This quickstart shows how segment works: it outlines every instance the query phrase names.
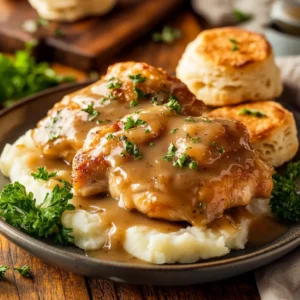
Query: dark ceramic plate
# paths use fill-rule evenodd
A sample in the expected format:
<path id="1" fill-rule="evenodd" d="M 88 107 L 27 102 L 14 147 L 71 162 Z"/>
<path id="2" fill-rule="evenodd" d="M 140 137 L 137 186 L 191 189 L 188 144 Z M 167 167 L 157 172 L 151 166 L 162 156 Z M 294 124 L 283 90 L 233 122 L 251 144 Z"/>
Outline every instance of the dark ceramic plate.
<path id="1" fill-rule="evenodd" d="M 207 260 L 192 264 L 182 265 L 157 265 L 119 262 L 100 260 L 86 257 L 83 251 L 74 247 L 65 247 L 54 245 L 47 241 L 37 240 L 19 231 L 0 219 L 0 232 L 11 241 L 44 261 L 82 275 L 110 279 L 116 281 L 137 284 L 170 285 L 185 285 L 222 279 L 252 270 L 275 260 L 300 245 L 300 225 L 294 225 L 280 238 L 270 243 L 257 247 L 250 247 L 244 250 L 234 251 L 224 257 Z M 0 113 L 0 126 L 1 130 L 0 147 L 0 153 L 5 144 L 13 142 L 27 130 L 35 126 L 40 119 L 45 116 L 48 110 L 65 95 L 87 86 L 87 82 L 52 89 L 31 98 L 24 100 L 13 107 Z M 300 128 L 300 90 L 286 86 L 285 91 L 280 101 L 288 108 L 294 112 L 298 128 Z M 9 181 L 0 173 L 0 189 Z"/>

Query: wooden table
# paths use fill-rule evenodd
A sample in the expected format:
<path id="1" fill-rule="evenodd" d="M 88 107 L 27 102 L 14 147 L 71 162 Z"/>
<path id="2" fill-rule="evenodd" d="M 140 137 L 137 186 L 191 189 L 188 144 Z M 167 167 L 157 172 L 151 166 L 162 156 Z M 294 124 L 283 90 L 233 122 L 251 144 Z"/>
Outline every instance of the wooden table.
<path id="1" fill-rule="evenodd" d="M 7 273 L 7 280 L 0 280 L 0 299 L 12 300 L 17 299 L 56 299 L 60 300 L 67 299 L 81 300 L 90 299 L 112 300 L 117 299 L 132 299 L 136 300 L 143 299 L 156 300 L 160 299 L 169 300 L 184 299 L 189 300 L 218 299 L 259 299 L 259 295 L 257 290 L 253 272 L 222 281 L 185 287 L 166 287 L 138 286 L 116 283 L 105 280 L 86 278 L 46 264 L 7 241 L 4 237 L 0 237 L 0 264 L 5 264 L 11 267 L 27 264 L 31 267 L 34 273 L 34 279 L 26 279 L 10 269 Z M 201 29 L 199 20 L 188 10 L 180 13 L 175 20 L 168 23 L 182 30 L 183 36 L 181 40 L 172 45 L 156 44 L 151 41 L 150 35 L 138 41 L 128 49 L 109 61 L 105 62 L 99 71 L 104 72 L 109 64 L 119 61 L 133 60 L 146 62 L 164 68 L 169 72 L 174 73 L 179 58 L 188 42 L 195 38 Z M 60 74 L 70 70 L 59 67 Z M 82 79 L 82 74 L 77 72 L 75 75 Z"/>

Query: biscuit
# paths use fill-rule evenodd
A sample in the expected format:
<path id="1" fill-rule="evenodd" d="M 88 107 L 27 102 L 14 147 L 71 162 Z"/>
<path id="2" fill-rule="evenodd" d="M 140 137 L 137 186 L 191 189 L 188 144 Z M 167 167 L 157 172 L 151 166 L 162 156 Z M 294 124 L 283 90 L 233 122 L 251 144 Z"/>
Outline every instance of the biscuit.
<path id="1" fill-rule="evenodd" d="M 247 31 L 239 28 L 231 27 L 202 31 L 197 38 L 188 45 L 177 67 L 176 73 L 178 78 L 182 80 L 195 95 L 199 99 L 209 106 L 216 106 L 232 105 L 248 101 L 256 101 L 262 99 L 269 99 L 277 97 L 282 93 L 282 84 L 280 78 L 280 72 L 278 68 L 275 64 L 271 46 L 263 35 Z"/>
<path id="2" fill-rule="evenodd" d="M 294 157 L 298 150 L 299 145 L 297 135 L 297 130 L 293 114 L 284 108 L 279 103 L 272 101 L 262 101 L 258 102 L 251 102 L 234 106 L 219 108 L 212 111 L 207 115 L 210 117 L 217 117 L 233 119 L 240 121 L 247 127 L 250 137 L 250 141 L 254 147 L 272 166 L 277 167 L 292 159 Z"/>

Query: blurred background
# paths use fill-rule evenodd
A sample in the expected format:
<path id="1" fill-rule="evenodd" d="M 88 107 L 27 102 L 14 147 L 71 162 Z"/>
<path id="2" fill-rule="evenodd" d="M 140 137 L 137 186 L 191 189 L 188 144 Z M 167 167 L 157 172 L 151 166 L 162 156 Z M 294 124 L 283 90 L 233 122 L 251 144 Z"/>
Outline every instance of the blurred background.
<path id="1" fill-rule="evenodd" d="M 145 62 L 163 68 L 172 74 L 186 46 L 204 29 L 223 26 L 239 26 L 265 34 L 272 45 L 276 56 L 300 55 L 300 0 L 277 1 L 273 0 L 160 0 L 14 0 L 0 0 L 0 108 L 9 107 L 20 99 L 57 85 L 84 80 L 96 80 L 113 62 L 132 60 Z"/>

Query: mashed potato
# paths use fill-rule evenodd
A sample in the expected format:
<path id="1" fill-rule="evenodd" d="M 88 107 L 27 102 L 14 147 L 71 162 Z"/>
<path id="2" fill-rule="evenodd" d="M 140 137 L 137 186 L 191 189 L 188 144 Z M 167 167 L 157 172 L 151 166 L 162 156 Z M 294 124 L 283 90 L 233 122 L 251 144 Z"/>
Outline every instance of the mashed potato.
<path id="1" fill-rule="evenodd" d="M 127 229 L 123 245 L 124 249 L 132 255 L 142 260 L 156 264 L 173 263 L 191 263 L 199 260 L 226 255 L 232 249 L 243 249 L 247 241 L 248 231 L 250 220 L 244 219 L 240 224 L 238 228 L 229 230 L 216 230 L 194 227 L 189 227 L 170 233 L 164 233 L 148 227 L 140 226 L 134 226 Z M 10 178 L 12 182 L 17 181 L 26 186 L 27 190 L 33 192 L 37 200 L 38 205 L 44 198 L 46 193 L 51 191 L 51 183 L 38 180 L 34 180 L 30 173 L 37 171 L 31 169 L 28 163 L 28 158 L 33 155 L 39 155 L 41 154 L 34 144 L 29 131 L 12 145 L 6 145 L 0 158 L 0 168 L 2 173 L 6 176 Z M 81 209 L 73 211 L 65 211 L 62 217 L 62 223 L 64 227 L 72 228 L 75 241 L 75 245 L 84 250 L 94 250 L 101 249 L 105 244 L 107 235 L 111 225 L 105 224 L 101 221 L 101 214 L 95 213 L 91 213 Z"/>

